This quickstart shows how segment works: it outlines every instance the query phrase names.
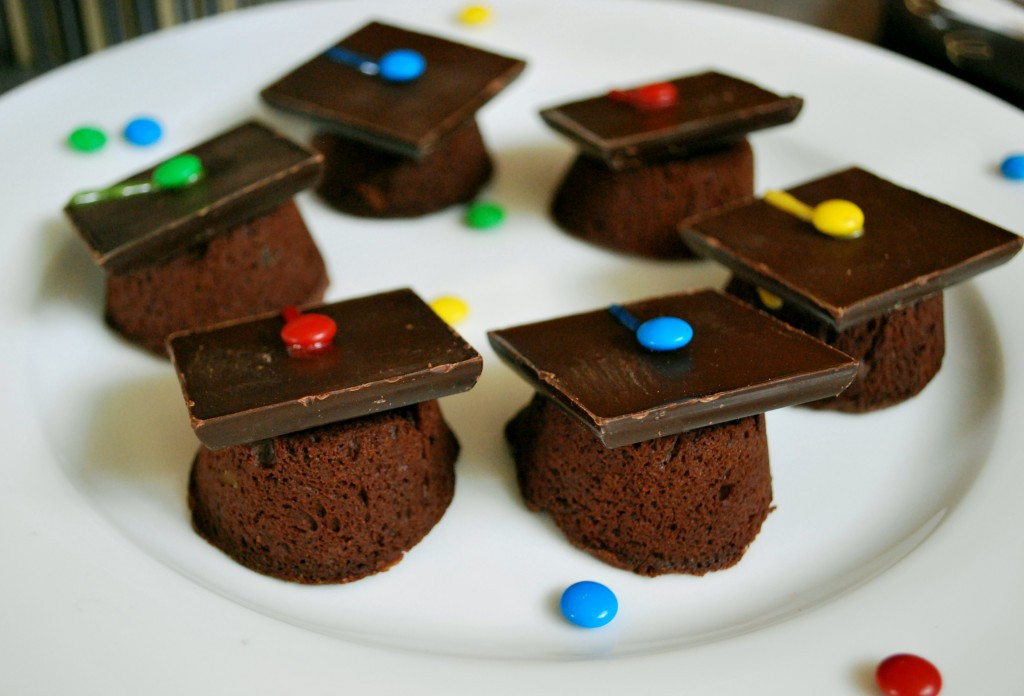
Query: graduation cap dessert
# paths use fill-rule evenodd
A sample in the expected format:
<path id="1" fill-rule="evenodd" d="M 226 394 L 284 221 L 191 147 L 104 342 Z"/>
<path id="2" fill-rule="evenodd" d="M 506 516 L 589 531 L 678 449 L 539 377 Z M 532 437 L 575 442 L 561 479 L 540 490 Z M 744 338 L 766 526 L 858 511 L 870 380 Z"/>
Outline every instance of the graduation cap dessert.
<path id="1" fill-rule="evenodd" d="M 260 95 L 270 105 L 311 118 L 321 130 L 313 144 L 326 155 L 326 172 L 318 191 L 327 202 L 343 212 L 370 217 L 410 217 L 432 212 L 472 198 L 491 176 L 492 164 L 473 115 L 518 75 L 526 65 L 523 61 L 379 22 L 370 23 L 265 88 Z"/>
<path id="2" fill-rule="evenodd" d="M 99 266 L 106 272 L 106 321 L 122 336 L 154 353 L 164 355 L 166 337 L 173 332 L 208 325 L 289 305 L 320 301 L 328 282 L 325 265 L 292 197 L 315 182 L 321 173 L 322 157 L 254 121 L 241 124 L 162 163 L 108 187 L 76 194 L 64 209 Z"/>
<path id="3" fill-rule="evenodd" d="M 482 357 L 410 290 L 397 290 L 299 311 L 295 309 L 172 336 L 168 342 L 194 429 L 202 444 L 193 464 L 188 496 L 197 533 L 245 566 L 273 577 L 305 583 L 342 583 L 388 569 L 426 535 L 446 510 L 454 491 L 454 463 L 460 446 L 441 415 L 436 399 L 472 388 L 481 371 Z"/>
<path id="4" fill-rule="evenodd" d="M 675 230 L 681 219 L 753 195 L 754 156 L 746 135 L 753 131 L 787 123 L 795 119 L 802 108 L 802 98 L 780 96 L 743 80 L 716 72 L 707 72 L 608 93 L 542 110 L 540 115 L 549 126 L 574 141 L 580 151 L 557 190 L 552 202 L 552 215 L 559 226 L 571 234 L 612 249 L 650 257 L 675 258 L 691 256 Z"/>
<path id="5" fill-rule="evenodd" d="M 746 304 L 713 289 L 657 298 L 490 332 L 489 339 L 496 352 L 536 389 L 536 396 L 507 426 L 522 493 L 529 509 L 546 510 L 572 543 L 611 564 L 646 576 L 673 573 L 701 574 L 736 564 L 757 534 L 770 509 L 772 496 L 764 411 L 837 394 L 855 377 L 856 360 Z"/>
<path id="6" fill-rule="evenodd" d="M 862 361 L 860 375 L 839 397 L 815 403 L 814 407 L 856 412 L 878 409 L 904 401 L 921 391 L 939 370 L 944 352 L 943 289 L 1009 260 L 1022 247 L 1021 237 L 948 205 L 892 183 L 860 168 L 851 168 L 807 182 L 788 191 L 773 191 L 683 226 L 682 236 L 695 252 L 721 262 L 735 274 L 727 290 Z"/>

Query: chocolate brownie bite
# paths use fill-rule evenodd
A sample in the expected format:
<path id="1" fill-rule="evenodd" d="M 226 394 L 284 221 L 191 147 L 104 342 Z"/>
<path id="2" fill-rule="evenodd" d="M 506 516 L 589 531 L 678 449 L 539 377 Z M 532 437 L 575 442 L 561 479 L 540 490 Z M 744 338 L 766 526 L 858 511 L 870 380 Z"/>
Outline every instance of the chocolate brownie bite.
<path id="1" fill-rule="evenodd" d="M 373 21 L 262 90 L 261 96 L 269 105 L 313 119 L 320 130 L 313 143 L 326 157 L 326 173 L 317 191 L 326 202 L 342 212 L 366 217 L 387 218 L 420 216 L 472 199 L 491 177 L 493 165 L 475 120 L 475 113 L 523 71 L 524 61 L 382 23 Z"/>
<path id="2" fill-rule="evenodd" d="M 803 106 L 801 98 L 780 96 L 737 78 L 712 71 L 623 90 L 619 90 L 542 110 L 540 115 L 550 127 L 573 140 L 580 151 L 552 198 L 551 213 L 561 229 L 598 245 L 631 254 L 657 258 L 684 258 L 693 256 L 675 231 L 681 220 L 753 195 L 754 156 L 746 135 L 753 131 L 794 121 Z"/>
<path id="3" fill-rule="evenodd" d="M 507 426 L 521 491 L 530 510 L 546 510 L 571 543 L 611 564 L 644 575 L 683 573 L 699 575 L 736 564 L 758 533 L 771 508 L 772 494 L 764 411 L 836 395 L 855 377 L 856 361 L 817 340 L 720 292 L 706 289 L 489 332 L 489 339 L 496 352 L 538 391 L 534 398 Z M 692 340 L 677 350 L 649 349 L 644 328 L 679 324 L 680 318 L 692 329 Z"/>
<path id="4" fill-rule="evenodd" d="M 851 168 L 809 182 L 784 192 L 769 192 L 764 199 L 752 199 L 691 222 L 682 228 L 682 237 L 698 253 L 721 262 L 735 274 L 727 290 L 862 361 L 860 372 L 852 386 L 837 397 L 814 403 L 813 407 L 851 412 L 872 411 L 900 403 L 919 393 L 940 369 L 944 353 L 943 289 L 1011 259 L 1021 248 L 1022 239 L 1015 234 L 859 168 Z M 829 231 L 829 211 L 841 211 L 832 222 L 840 227 Z"/>
<path id="5" fill-rule="evenodd" d="M 172 336 L 168 341 L 194 429 L 202 444 L 193 464 L 188 492 L 194 527 L 201 536 L 250 569 L 285 580 L 311 584 L 349 582 L 389 568 L 426 535 L 446 511 L 454 491 L 454 464 L 460 447 L 437 406 L 438 398 L 470 389 L 481 374 L 481 357 L 410 290 L 400 290 L 326 305 L 304 312 L 293 310 Z"/>
<path id="6" fill-rule="evenodd" d="M 327 269 L 292 197 L 315 182 L 321 174 L 322 157 L 257 122 L 246 122 L 194 147 L 160 165 L 138 173 L 107 189 L 77 194 L 64 209 L 106 277 L 105 317 L 108 324 L 126 339 L 155 354 L 165 356 L 165 341 L 172 332 L 206 326 L 291 305 L 320 301 L 328 283 Z M 178 186 L 154 184 L 167 171 L 176 174 L 182 166 L 190 177 Z"/>

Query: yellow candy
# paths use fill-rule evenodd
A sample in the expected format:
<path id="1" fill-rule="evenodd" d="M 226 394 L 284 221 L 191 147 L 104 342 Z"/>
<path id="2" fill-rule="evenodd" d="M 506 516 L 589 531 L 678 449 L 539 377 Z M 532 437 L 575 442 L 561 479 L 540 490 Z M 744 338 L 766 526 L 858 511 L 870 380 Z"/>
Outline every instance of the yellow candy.
<path id="1" fill-rule="evenodd" d="M 472 25 L 479 25 L 490 21 L 491 13 L 487 7 L 478 5 L 469 6 L 462 10 L 458 18 L 461 23 Z"/>
<path id="2" fill-rule="evenodd" d="M 783 305 L 783 300 L 778 296 L 760 287 L 756 288 L 759 297 L 763 305 L 768 309 L 772 311 L 778 311 Z"/>
<path id="3" fill-rule="evenodd" d="M 432 301 L 429 305 L 432 310 L 444 321 L 449 325 L 454 326 L 464 320 L 468 315 L 469 309 L 467 304 L 462 300 L 453 296 L 442 296 Z"/>
<path id="4" fill-rule="evenodd" d="M 763 199 L 769 204 L 802 220 L 812 223 L 818 231 L 834 237 L 851 239 L 860 237 L 863 233 L 864 215 L 861 209 L 850 201 L 835 199 L 825 201 L 812 208 L 784 191 L 771 190 L 765 192 Z"/>
<path id="5" fill-rule="evenodd" d="M 862 235 L 864 224 L 864 215 L 861 209 L 850 201 L 834 199 L 822 202 L 815 207 L 811 220 L 816 229 L 831 236 L 846 238 L 855 238 Z"/>

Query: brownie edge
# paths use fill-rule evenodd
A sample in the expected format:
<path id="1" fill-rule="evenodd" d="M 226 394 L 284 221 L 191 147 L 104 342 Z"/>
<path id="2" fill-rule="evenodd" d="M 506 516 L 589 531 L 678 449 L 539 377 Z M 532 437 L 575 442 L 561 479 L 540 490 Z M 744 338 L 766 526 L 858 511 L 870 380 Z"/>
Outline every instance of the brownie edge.
<path id="1" fill-rule="evenodd" d="M 546 510 L 571 543 L 611 565 L 648 576 L 676 573 L 700 575 L 737 564 L 771 510 L 772 492 L 764 414 L 621 447 L 608 448 L 582 424 L 544 396 L 537 395 L 508 425 L 505 432 L 513 451 L 520 489 L 529 510 Z"/>
<path id="2" fill-rule="evenodd" d="M 201 536 L 247 568 L 279 579 L 308 584 L 345 583 L 388 569 L 427 534 L 444 514 L 454 494 L 454 465 L 460 446 L 444 420 L 436 400 L 293 434 L 217 450 L 202 448 L 196 456 L 190 479 L 189 500 L 194 527 Z"/>

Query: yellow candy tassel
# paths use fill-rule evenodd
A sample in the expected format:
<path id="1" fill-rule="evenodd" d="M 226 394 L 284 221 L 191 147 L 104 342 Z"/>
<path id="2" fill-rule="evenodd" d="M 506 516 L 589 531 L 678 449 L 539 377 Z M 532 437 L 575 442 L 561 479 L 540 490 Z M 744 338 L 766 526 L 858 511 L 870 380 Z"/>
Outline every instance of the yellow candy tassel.
<path id="1" fill-rule="evenodd" d="M 777 190 L 769 190 L 764 193 L 763 198 L 765 201 L 774 207 L 807 222 L 811 222 L 813 215 L 814 209 L 810 206 L 804 203 L 785 191 Z"/>
<path id="2" fill-rule="evenodd" d="M 854 239 L 862 236 L 864 227 L 864 215 L 862 210 L 852 202 L 838 199 L 827 200 L 813 207 L 803 203 L 787 192 L 776 190 L 765 191 L 763 199 L 774 207 L 813 225 L 816 230 L 833 237 L 844 239 Z"/>
<path id="3" fill-rule="evenodd" d="M 758 286 L 756 290 L 760 300 L 766 308 L 772 311 L 777 311 L 782 308 L 783 304 L 782 298 Z"/>

